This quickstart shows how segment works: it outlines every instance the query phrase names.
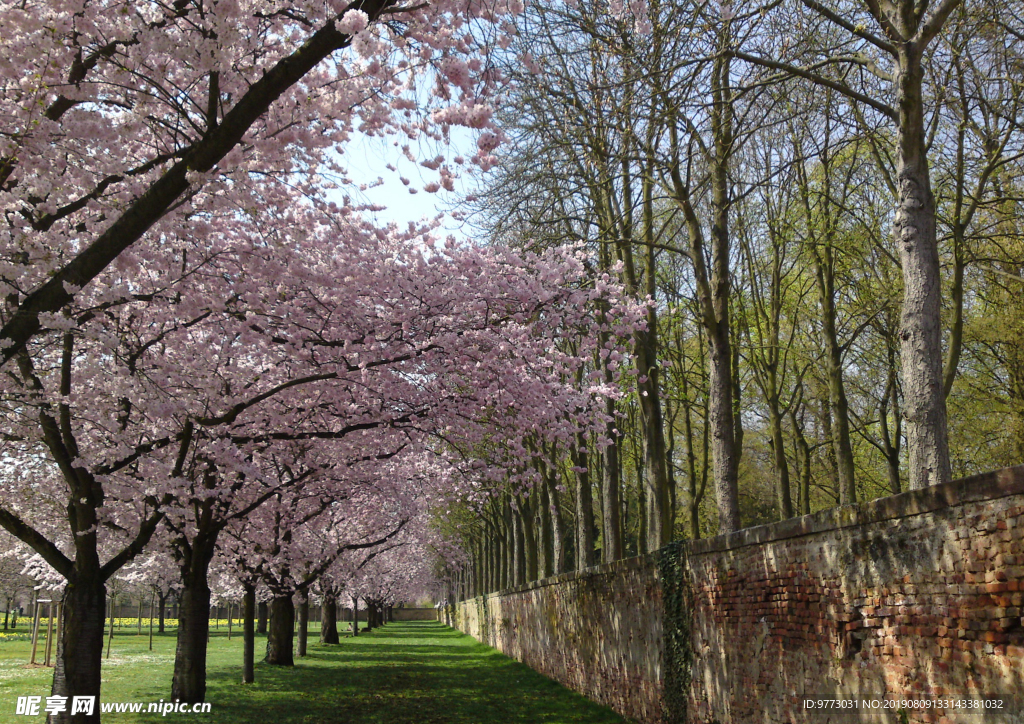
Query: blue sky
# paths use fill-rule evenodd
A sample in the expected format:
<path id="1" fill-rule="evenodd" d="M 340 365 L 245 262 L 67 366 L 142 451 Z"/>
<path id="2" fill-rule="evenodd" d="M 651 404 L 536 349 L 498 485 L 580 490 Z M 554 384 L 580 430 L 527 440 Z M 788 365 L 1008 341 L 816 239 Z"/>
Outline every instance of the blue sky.
<path id="1" fill-rule="evenodd" d="M 413 150 L 419 157 L 426 158 L 443 155 L 448 159 L 450 167 L 464 169 L 464 177 L 457 180 L 455 192 L 448 192 L 443 189 L 433 194 L 421 190 L 425 184 L 436 179 L 436 173 L 406 159 L 399 148 L 393 145 L 395 138 L 384 139 L 359 136 L 353 139 L 346 150 L 346 164 L 353 182 L 371 184 L 379 177 L 383 179 L 383 184 L 363 192 L 361 200 L 387 207 L 376 213 L 378 220 L 385 222 L 393 221 L 404 227 L 410 222 L 416 222 L 425 217 L 431 218 L 452 208 L 467 188 L 472 188 L 473 178 L 466 178 L 467 166 L 457 167 L 450 160 L 460 154 L 468 157 L 476 144 L 468 132 L 453 130 L 451 144 L 444 148 L 433 146 Z M 453 234 L 458 238 L 465 238 L 462 223 L 448 218 L 439 233 Z M 400 181 L 401 176 L 411 181 L 407 187 Z M 419 189 L 418 193 L 410 194 L 409 188 Z M 391 172 L 387 167 L 388 163 L 397 169 Z"/>

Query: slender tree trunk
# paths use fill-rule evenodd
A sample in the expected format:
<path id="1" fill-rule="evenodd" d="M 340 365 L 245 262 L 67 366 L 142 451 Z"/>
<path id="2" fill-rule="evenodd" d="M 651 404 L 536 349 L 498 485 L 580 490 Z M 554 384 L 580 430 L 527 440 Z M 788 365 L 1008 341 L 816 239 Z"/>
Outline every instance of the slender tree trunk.
<path id="1" fill-rule="evenodd" d="M 829 395 L 833 452 L 835 461 L 840 504 L 848 505 L 856 502 L 855 468 L 852 448 L 848 401 L 846 396 L 841 345 L 838 340 L 833 251 L 830 238 L 813 252 L 819 300 L 822 316 L 823 334 L 826 351 L 826 371 L 829 387 Z"/>
<path id="2" fill-rule="evenodd" d="M 321 625 L 320 642 L 326 644 L 339 644 L 340 642 L 337 626 L 337 597 L 332 593 L 325 593 L 324 596 L 321 609 Z"/>
<path id="3" fill-rule="evenodd" d="M 297 654 L 300 658 L 307 656 L 308 625 L 309 617 L 309 600 L 307 595 L 302 595 L 298 608 Z"/>
<path id="4" fill-rule="evenodd" d="M 165 633 L 166 604 L 169 593 L 163 593 L 158 595 L 159 625 L 158 632 L 162 634 Z"/>
<path id="5" fill-rule="evenodd" d="M 663 416 L 660 398 L 659 371 L 656 356 L 656 310 L 652 306 L 648 310 L 649 331 L 641 334 L 636 347 L 638 367 L 643 381 L 638 384 L 643 421 L 645 474 L 643 483 L 645 487 L 647 549 L 652 551 L 660 548 L 670 541 L 672 529 L 668 470 Z"/>
<path id="6" fill-rule="evenodd" d="M 500 569 L 502 564 L 501 553 L 501 547 L 500 530 L 496 524 L 492 531 L 490 542 L 491 567 L 490 574 L 491 578 L 490 589 L 493 592 L 501 590 L 502 586 Z"/>
<path id="7" fill-rule="evenodd" d="M 612 562 L 624 558 L 621 518 L 620 491 L 621 483 L 620 440 L 621 436 L 614 421 L 616 408 L 613 400 L 607 399 L 605 403 L 605 412 L 612 420 L 606 424 L 605 436 L 612 442 L 603 449 L 604 461 L 601 480 L 603 504 L 602 509 L 602 557 L 604 562 Z M 611 382 L 611 372 L 605 369 L 605 380 Z"/>
<path id="8" fill-rule="evenodd" d="M 539 544 L 540 574 L 543 578 L 551 577 L 554 573 L 552 549 L 552 533 L 550 499 L 546 483 L 542 482 L 540 493 L 540 502 L 538 507 L 540 538 Z M 540 474 L 545 475 L 542 469 Z"/>
<path id="9" fill-rule="evenodd" d="M 702 462 L 700 478 L 698 480 L 696 451 L 694 451 L 691 404 L 686 404 L 684 410 L 684 434 L 687 450 L 688 508 L 690 532 L 691 538 L 696 540 L 701 538 L 700 507 L 705 492 L 708 475 L 709 441 L 709 424 L 704 424 L 701 439 Z M 705 401 L 704 412 L 704 417 L 707 421 L 707 405 Z M 684 389 L 684 395 L 689 393 Z"/>
<path id="10" fill-rule="evenodd" d="M 256 605 L 255 584 L 244 584 L 243 607 L 243 667 L 242 684 L 254 683 L 255 631 L 255 613 Z"/>
<path id="11" fill-rule="evenodd" d="M 51 695 L 67 697 L 82 696 L 97 696 L 93 716 L 78 714 L 71 716 L 69 705 L 63 713 L 48 716 L 50 724 L 96 724 L 100 723 L 101 663 L 103 654 L 106 588 L 98 573 L 90 576 L 81 574 L 65 588 L 62 610 L 63 621 L 62 632 L 57 648 Z"/>
<path id="12" fill-rule="evenodd" d="M 523 533 L 525 564 L 525 582 L 538 580 L 538 557 L 537 532 L 535 522 L 534 506 L 531 501 L 532 494 L 519 501 L 517 511 Z"/>
<path id="13" fill-rule="evenodd" d="M 291 593 L 285 594 L 275 594 L 270 603 L 270 622 L 268 633 L 265 662 L 272 665 L 289 666 L 294 666 L 293 647 L 293 641 L 295 621 L 295 608 Z"/>
<path id="14" fill-rule="evenodd" d="M 568 571 L 566 548 L 566 526 L 562 511 L 559 492 L 557 488 L 556 469 L 554 465 L 554 448 L 549 452 L 549 464 L 544 482 L 547 489 L 550 506 L 552 533 L 552 547 L 553 571 L 556 575 Z"/>
<path id="15" fill-rule="evenodd" d="M 796 407 L 794 404 L 789 411 L 789 415 L 794 438 L 798 471 L 798 508 L 801 515 L 810 515 L 811 451 L 797 417 Z"/>
<path id="16" fill-rule="evenodd" d="M 351 631 L 353 636 L 359 635 L 358 610 L 358 597 L 352 596 L 352 612 Z"/>
<path id="17" fill-rule="evenodd" d="M 576 532 L 577 570 L 582 570 L 595 565 L 596 561 L 594 546 L 594 516 L 591 484 L 587 458 L 585 454 L 580 452 L 585 446 L 586 441 L 578 434 L 576 444 L 570 447 L 570 456 L 574 466 L 578 469 L 574 476 L 576 483 L 577 519 Z"/>
<path id="18" fill-rule="evenodd" d="M 526 568 L 525 539 L 522 518 L 518 511 L 518 507 L 513 504 L 510 507 L 512 514 L 513 558 L 513 585 L 518 586 L 523 585 L 526 581 Z"/>
<path id="19" fill-rule="evenodd" d="M 504 505 L 503 518 L 503 534 L 502 538 L 503 556 L 503 562 L 502 573 L 504 581 L 503 588 L 507 589 L 515 586 L 515 538 L 512 520 L 512 511 L 506 500 Z"/>
<path id="20" fill-rule="evenodd" d="M 782 414 L 779 409 L 779 401 L 776 397 L 769 400 L 769 417 L 771 432 L 773 458 L 777 481 L 777 502 L 781 519 L 785 520 L 793 517 L 794 513 L 791 494 L 789 466 L 785 452 L 785 440 L 783 432 L 783 425 Z"/>

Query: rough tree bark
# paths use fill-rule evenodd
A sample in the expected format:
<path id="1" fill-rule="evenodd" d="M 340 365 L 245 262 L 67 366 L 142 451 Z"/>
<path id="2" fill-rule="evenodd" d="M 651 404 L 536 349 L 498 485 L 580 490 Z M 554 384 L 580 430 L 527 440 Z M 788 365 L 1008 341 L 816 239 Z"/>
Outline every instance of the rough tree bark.
<path id="1" fill-rule="evenodd" d="M 295 622 L 295 607 L 290 593 L 286 595 L 275 595 L 270 604 L 270 623 L 268 634 L 265 662 L 272 665 L 289 666 L 294 666 L 293 645 L 293 634 Z"/>
<path id="2" fill-rule="evenodd" d="M 77 692 L 99 692 L 104 630 L 106 589 L 102 582 L 78 579 L 69 582 L 65 589 L 62 608 L 63 612 L 62 636 L 58 641 L 51 695 L 68 697 Z M 98 724 L 100 720 L 100 706 L 97 700 L 93 716 L 78 714 L 71 716 L 69 706 L 64 713 L 49 716 L 48 721 L 54 724 Z"/>
<path id="3" fill-rule="evenodd" d="M 909 457 L 908 482 L 911 489 L 948 482 L 952 477 L 949 455 L 941 341 L 941 277 L 936 235 L 935 202 L 930 183 L 924 114 L 922 53 L 925 45 L 915 34 L 914 38 L 899 45 L 895 84 L 898 116 L 897 208 L 894 220 L 894 234 L 899 249 L 904 285 L 900 335 L 903 388 L 903 412 Z"/>
<path id="4" fill-rule="evenodd" d="M 180 563 L 182 574 L 182 587 L 179 598 L 179 618 L 171 698 L 182 702 L 197 703 L 204 701 L 206 686 L 206 663 L 209 626 L 211 593 L 208 582 L 208 570 L 215 551 L 215 537 L 211 539 L 199 536 L 185 552 Z"/>
<path id="5" fill-rule="evenodd" d="M 340 642 L 337 626 L 337 599 L 335 595 L 331 593 L 325 593 L 323 599 L 321 610 L 321 625 L 320 642 L 326 644 L 339 644 Z"/>

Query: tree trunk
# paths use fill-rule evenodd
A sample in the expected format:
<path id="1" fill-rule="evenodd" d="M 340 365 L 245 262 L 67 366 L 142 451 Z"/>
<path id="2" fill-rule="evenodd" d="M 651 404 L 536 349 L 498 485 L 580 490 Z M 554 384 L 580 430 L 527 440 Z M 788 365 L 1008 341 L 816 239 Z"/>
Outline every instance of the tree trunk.
<path id="1" fill-rule="evenodd" d="M 814 249 L 813 254 L 826 351 L 826 369 L 829 388 L 829 399 L 832 416 L 832 443 L 835 460 L 840 504 L 849 505 L 856 503 L 855 467 L 852 447 L 848 401 L 846 396 L 841 345 L 838 340 L 833 251 L 831 247 L 831 233 L 830 238 Z"/>
<path id="2" fill-rule="evenodd" d="M 705 260 L 706 247 L 700 223 L 690 201 L 689 191 L 676 170 L 672 175 L 677 197 L 685 217 L 696 281 L 702 323 L 707 333 L 709 376 L 709 403 L 708 424 L 711 428 L 711 446 L 713 465 L 713 480 L 719 516 L 719 533 L 731 532 L 740 528 L 738 481 L 739 447 L 737 443 L 732 352 L 730 334 L 730 299 L 731 295 L 729 213 L 731 205 L 728 174 L 728 164 L 733 148 L 731 93 L 729 89 L 729 58 L 724 54 L 718 54 L 713 67 L 711 119 L 714 153 L 711 163 L 712 213 L 710 271 Z M 719 40 L 724 45 L 729 45 L 729 37 Z"/>
<path id="3" fill-rule="evenodd" d="M 533 505 L 531 501 L 532 494 L 520 500 L 517 507 L 517 513 L 523 533 L 525 566 L 525 582 L 538 580 L 538 556 L 537 533 Z"/>
<path id="4" fill-rule="evenodd" d="M 585 448 L 585 440 L 578 434 L 576 445 L 570 446 L 570 454 L 573 465 L 578 469 L 575 474 L 577 510 L 576 541 L 576 569 L 581 570 L 595 565 L 596 561 L 594 549 L 594 518 L 592 492 L 587 457 L 581 450 Z"/>
<path id="5" fill-rule="evenodd" d="M 687 508 L 690 537 L 694 540 L 701 539 L 700 515 L 700 506 L 705 490 L 708 471 L 707 463 L 709 450 L 709 426 L 705 423 L 702 434 L 702 464 L 700 480 L 698 482 L 696 452 L 694 448 L 692 417 L 692 403 L 688 379 L 685 372 L 682 376 L 682 390 L 685 401 L 683 405 L 683 436 L 686 447 L 687 490 L 688 494 Z M 707 418 L 707 407 L 704 406 L 704 417 Z"/>
<path id="6" fill-rule="evenodd" d="M 891 494 L 898 494 L 902 492 L 902 487 L 899 467 L 901 440 L 902 435 L 898 391 L 895 375 L 895 349 L 889 345 L 888 355 L 889 369 L 886 389 L 879 406 L 879 418 L 882 441 L 882 449 L 886 462 Z M 895 435 L 890 431 L 889 420 L 890 407 L 893 415 L 895 427 Z"/>
<path id="7" fill-rule="evenodd" d="M 359 633 L 358 616 L 358 597 L 352 596 L 352 618 L 351 627 L 352 635 L 356 637 Z"/>
<path id="8" fill-rule="evenodd" d="M 785 442 L 783 432 L 783 421 L 777 396 L 769 400 L 769 414 L 771 431 L 773 459 L 777 478 L 777 502 L 781 519 L 786 520 L 794 516 L 791 492 L 789 467 L 785 451 Z"/>
<path id="9" fill-rule="evenodd" d="M 658 379 L 660 374 L 656 357 L 656 311 L 651 306 L 648 310 L 649 332 L 639 333 L 636 347 L 637 363 L 643 382 L 638 384 L 643 422 L 644 440 L 645 486 L 647 549 L 651 551 L 659 549 L 670 541 L 672 536 L 672 522 L 665 434 Z"/>
<path id="10" fill-rule="evenodd" d="M 621 469 L 619 454 L 621 436 L 616 427 L 615 421 L 615 401 L 606 398 L 605 411 L 611 420 L 606 424 L 605 435 L 612 442 L 603 449 L 604 460 L 601 484 L 601 493 L 603 501 L 602 514 L 602 558 L 605 563 L 623 559 L 623 535 L 621 523 L 620 497 Z M 610 370 L 605 369 L 605 381 L 610 384 L 612 379 Z"/>
<path id="11" fill-rule="evenodd" d="M 737 530 L 740 525 L 738 483 L 738 469 L 739 455 L 736 444 L 729 310 L 730 283 L 729 276 L 729 243 L 727 226 L 728 190 L 724 167 L 720 169 L 716 166 L 714 175 L 715 223 L 712 230 L 713 241 L 712 252 L 713 276 L 710 277 L 705 260 L 705 244 L 700 224 L 681 179 L 676 181 L 677 199 L 685 217 L 696 280 L 702 325 L 707 333 L 708 355 L 708 425 L 711 430 L 711 447 L 714 487 L 719 516 L 719 534 Z"/>
<path id="12" fill-rule="evenodd" d="M 545 483 L 549 497 L 552 531 L 552 547 L 553 569 L 555 575 L 568 571 L 566 549 L 566 530 L 565 522 L 562 512 L 560 497 L 557 488 L 556 472 L 553 463 L 554 450 L 552 449 L 550 456 L 552 464 L 548 468 L 548 473 L 545 477 Z"/>
<path id="13" fill-rule="evenodd" d="M 245 584 L 244 588 L 243 603 L 243 672 L 242 683 L 254 683 L 255 631 L 255 612 L 256 604 L 254 584 Z"/>
<path id="14" fill-rule="evenodd" d="M 179 603 L 177 641 L 171 695 L 172 699 L 192 703 L 204 702 L 206 686 L 206 662 L 209 627 L 211 594 L 206 573 L 212 553 L 211 545 L 211 555 L 202 557 L 206 562 L 193 558 L 193 567 L 184 578 Z M 198 545 L 192 548 L 198 555 Z"/>
<path id="15" fill-rule="evenodd" d="M 268 633 L 268 603 L 265 601 L 259 601 L 257 608 L 257 633 L 265 635 Z"/>
<path id="16" fill-rule="evenodd" d="M 169 593 L 159 594 L 158 595 L 159 625 L 158 632 L 162 634 L 165 633 L 166 603 Z"/>
<path id="17" fill-rule="evenodd" d="M 303 595 L 298 606 L 298 623 L 297 646 L 297 655 L 301 658 L 307 655 L 308 626 L 309 614 L 309 601 L 308 596 Z"/>
<path id="18" fill-rule="evenodd" d="M 554 573 L 550 500 L 546 484 L 543 480 L 540 492 L 540 501 L 538 510 L 540 538 L 539 543 L 539 573 L 542 578 L 551 577 Z M 541 470 L 542 477 L 545 471 Z"/>
<path id="19" fill-rule="evenodd" d="M 270 604 L 270 623 L 268 634 L 265 662 L 272 665 L 289 666 L 294 666 L 293 649 L 293 640 L 295 620 L 295 607 L 290 593 L 281 595 L 275 595 Z"/>
<path id="20" fill-rule="evenodd" d="M 325 592 L 321 608 L 321 625 L 320 642 L 326 644 L 340 644 L 339 634 L 337 628 L 337 600 L 334 594 Z"/>
<path id="21" fill-rule="evenodd" d="M 894 233 L 900 256 L 904 285 L 900 332 L 903 387 L 903 418 L 906 430 L 909 461 L 908 485 L 911 490 L 947 482 L 952 478 L 948 447 L 947 417 L 943 384 L 940 293 L 941 279 L 935 224 L 935 200 L 931 189 L 927 155 L 922 86 L 924 72 L 920 44 L 914 41 L 899 45 L 895 80 L 898 115 L 897 207 L 894 222 Z"/>
<path id="22" fill-rule="evenodd" d="M 789 414 L 790 421 L 793 432 L 795 449 L 796 453 L 795 457 L 798 470 L 798 510 L 801 515 L 810 515 L 811 452 L 798 419 L 795 405 L 790 407 Z"/>
<path id="23" fill-rule="evenodd" d="M 51 691 L 51 695 L 69 697 L 66 711 L 49 716 L 48 721 L 52 724 L 98 724 L 100 720 L 101 666 L 103 648 L 106 590 L 97 573 L 91 576 L 81 575 L 66 587 L 62 607 L 63 625 L 57 651 Z M 71 717 L 71 699 L 75 696 L 96 696 L 93 715 L 77 714 Z"/>
<path id="24" fill-rule="evenodd" d="M 516 510 L 510 506 L 512 518 L 512 526 L 511 526 L 513 549 L 513 573 L 512 578 L 514 587 L 526 583 L 526 573 L 524 543 L 524 535 L 521 518 Z"/>
<path id="25" fill-rule="evenodd" d="M 487 576 L 488 560 L 486 542 L 486 530 L 483 530 L 476 544 L 477 554 L 477 560 L 475 586 L 476 586 L 475 595 L 479 596 L 487 593 Z"/>
<path id="26" fill-rule="evenodd" d="M 495 592 L 501 590 L 501 576 L 500 572 L 501 566 L 500 529 L 495 525 L 490 540 L 490 554 L 491 558 L 490 573 L 491 578 L 489 587 L 491 592 Z"/>

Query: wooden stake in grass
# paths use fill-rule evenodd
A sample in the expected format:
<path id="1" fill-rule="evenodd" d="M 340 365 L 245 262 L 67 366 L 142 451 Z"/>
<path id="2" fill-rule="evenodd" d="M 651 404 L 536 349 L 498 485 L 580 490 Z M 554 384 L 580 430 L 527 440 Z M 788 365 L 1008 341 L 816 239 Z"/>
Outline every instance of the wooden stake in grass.
<path id="1" fill-rule="evenodd" d="M 55 641 L 59 643 L 62 639 L 63 627 L 63 602 L 59 601 L 57 604 L 56 621 L 57 619 Z"/>
<path id="2" fill-rule="evenodd" d="M 114 600 L 112 596 L 109 600 L 109 613 L 110 623 L 106 658 L 109 659 L 111 651 L 113 637 L 114 633 L 115 615 Z"/>
<path id="3" fill-rule="evenodd" d="M 32 632 L 32 650 L 30 664 L 35 664 L 37 652 L 38 634 L 40 619 L 40 612 L 38 594 L 37 592 L 35 595 L 35 605 L 34 620 Z"/>
<path id="4" fill-rule="evenodd" d="M 51 665 L 51 659 L 53 636 L 53 604 L 52 600 L 47 601 L 48 619 L 47 635 L 44 658 L 44 665 L 48 667 Z"/>

